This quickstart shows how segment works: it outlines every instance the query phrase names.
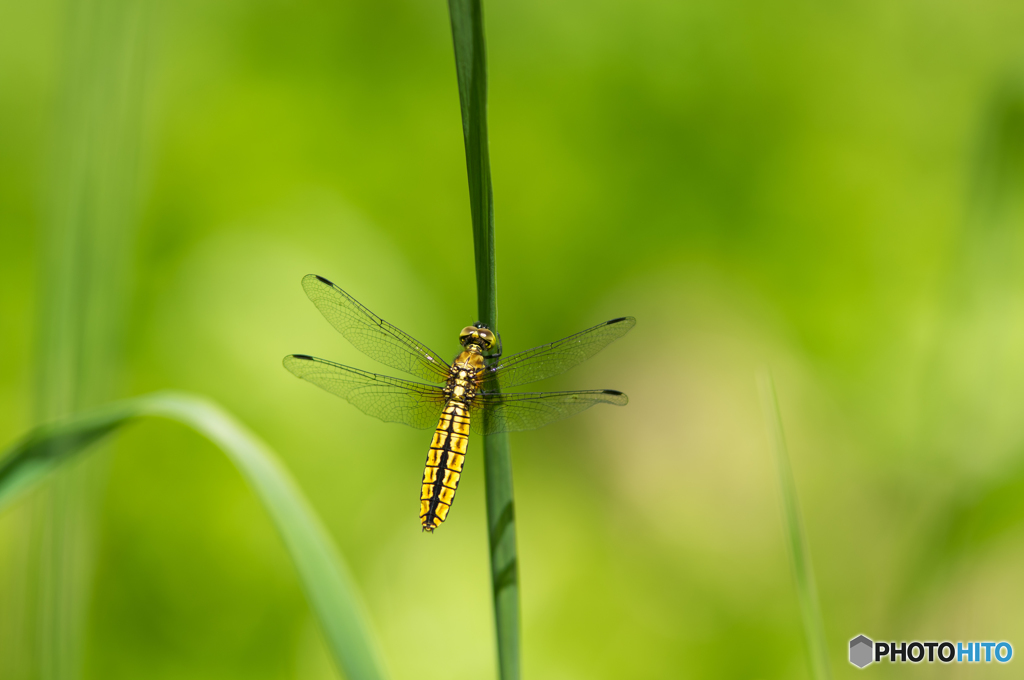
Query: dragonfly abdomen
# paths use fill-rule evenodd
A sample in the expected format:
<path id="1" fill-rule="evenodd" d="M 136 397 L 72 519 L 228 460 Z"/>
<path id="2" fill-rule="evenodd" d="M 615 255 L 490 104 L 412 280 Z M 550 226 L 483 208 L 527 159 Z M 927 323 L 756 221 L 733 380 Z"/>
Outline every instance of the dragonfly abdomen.
<path id="1" fill-rule="evenodd" d="M 468 406 L 463 402 L 453 399 L 446 403 L 433 437 L 429 450 L 422 483 L 420 515 L 423 531 L 431 532 L 444 522 L 451 507 L 461 474 L 468 441 L 470 419 Z"/>

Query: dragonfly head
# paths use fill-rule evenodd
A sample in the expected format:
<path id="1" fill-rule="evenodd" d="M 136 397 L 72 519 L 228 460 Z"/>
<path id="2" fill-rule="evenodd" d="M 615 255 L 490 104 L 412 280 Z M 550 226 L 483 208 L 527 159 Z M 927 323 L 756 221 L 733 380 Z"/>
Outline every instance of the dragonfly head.
<path id="1" fill-rule="evenodd" d="M 481 324 L 477 324 L 473 326 L 468 326 L 463 329 L 460 334 L 460 343 L 469 350 L 472 346 L 476 346 L 481 353 L 487 356 L 492 356 L 496 347 L 500 349 L 500 342 L 495 333 Z"/>

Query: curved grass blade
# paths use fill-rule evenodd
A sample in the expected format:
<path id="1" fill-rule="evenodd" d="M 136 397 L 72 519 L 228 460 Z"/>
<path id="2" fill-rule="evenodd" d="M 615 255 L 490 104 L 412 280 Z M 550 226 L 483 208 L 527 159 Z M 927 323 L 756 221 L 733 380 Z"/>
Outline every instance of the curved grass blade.
<path id="1" fill-rule="evenodd" d="M 328 645 L 338 666 L 349 680 L 375 680 L 387 678 L 381 656 L 355 585 L 341 556 L 333 545 L 327 532 L 287 471 L 268 447 L 219 406 L 205 399 L 184 393 L 158 393 L 112 403 L 106 406 L 36 430 L 10 448 L 0 460 L 0 512 L 25 490 L 43 480 L 62 465 L 84 453 L 90 445 L 123 426 L 144 417 L 161 417 L 176 421 L 197 431 L 221 449 L 241 473 L 268 511 L 284 542 L 298 572 L 308 600 L 316 615 Z"/>
<path id="2" fill-rule="evenodd" d="M 481 0 L 448 0 L 452 30 L 466 154 L 474 244 L 479 320 L 490 328 L 497 329 L 496 287 L 493 200 L 489 161 L 486 109 L 487 86 L 486 61 Z M 491 569 L 500 676 L 502 680 L 517 680 L 520 676 L 520 632 L 518 570 L 512 473 L 508 435 L 503 433 L 484 436 L 485 481 Z"/>
<path id="3" fill-rule="evenodd" d="M 789 551 L 808 648 L 808 654 L 812 675 L 817 680 L 830 680 L 827 643 L 813 571 L 810 553 L 800 511 L 792 470 L 789 460 L 774 384 L 770 373 L 766 369 L 758 377 L 758 381 L 762 407 L 776 464 Z"/>

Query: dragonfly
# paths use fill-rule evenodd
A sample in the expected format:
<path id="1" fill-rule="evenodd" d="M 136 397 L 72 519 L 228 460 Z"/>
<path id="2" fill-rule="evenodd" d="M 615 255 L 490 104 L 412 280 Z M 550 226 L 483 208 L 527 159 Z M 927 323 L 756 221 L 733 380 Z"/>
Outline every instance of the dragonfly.
<path id="1" fill-rule="evenodd" d="M 565 338 L 502 358 L 500 336 L 482 323 L 464 327 L 458 336 L 462 349 L 450 364 L 422 343 L 373 313 L 341 288 L 322 276 L 310 274 L 302 279 L 303 290 L 329 323 L 360 351 L 372 359 L 428 382 L 419 382 L 382 375 L 304 354 L 293 354 L 283 358 L 284 367 L 298 377 L 344 399 L 364 413 L 386 422 L 398 422 L 420 429 L 434 429 L 421 486 L 420 517 L 423 531 L 432 532 L 447 519 L 462 472 L 470 433 L 481 435 L 536 429 L 599 404 L 626 405 L 629 397 L 617 390 L 592 390 L 541 392 L 509 392 L 505 390 L 560 374 L 588 359 L 635 326 L 635 317 L 616 318 Z"/>

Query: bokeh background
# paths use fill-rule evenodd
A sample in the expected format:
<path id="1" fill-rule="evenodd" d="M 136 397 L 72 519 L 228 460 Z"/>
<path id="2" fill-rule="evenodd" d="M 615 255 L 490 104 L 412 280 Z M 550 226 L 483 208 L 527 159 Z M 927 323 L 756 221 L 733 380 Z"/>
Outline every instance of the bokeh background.
<path id="1" fill-rule="evenodd" d="M 528 2 L 486 2 L 500 325 L 507 352 L 524 349 L 623 314 L 638 317 L 637 329 L 590 362 L 540 388 L 617 388 L 631 395 L 629 407 L 596 409 L 538 432 L 513 433 L 525 678 L 810 678 L 775 474 L 754 378 L 762 366 L 773 371 L 816 574 L 834 677 L 852 677 L 847 641 L 861 632 L 877 640 L 1008 640 L 1024 653 L 1024 175 L 1024 5 L 1018 2 L 850 1 Z M 378 422 L 285 372 L 281 356 L 300 351 L 375 370 L 322 319 L 298 286 L 304 273 L 321 273 L 433 348 L 455 354 L 457 329 L 477 319 L 462 135 L 446 4 L 422 0 L 373 2 L 2 0 L 0 12 L 0 439 L 10 443 L 39 421 L 114 398 L 174 387 L 210 396 L 265 438 L 293 473 L 354 570 L 395 678 L 475 679 L 495 677 L 480 444 L 474 442 L 453 514 L 433 537 L 419 533 L 417 491 L 428 440 L 424 432 Z M 0 517 L 0 678 L 311 679 L 337 677 L 281 542 L 249 489 L 216 448 L 174 424 L 142 423 Z M 1011 677 L 1012 667 L 916 666 L 920 677 Z M 871 668 L 879 677 L 900 677 L 906 668 Z"/>

